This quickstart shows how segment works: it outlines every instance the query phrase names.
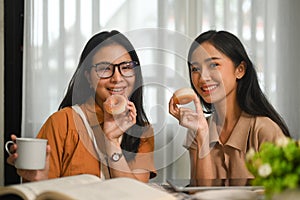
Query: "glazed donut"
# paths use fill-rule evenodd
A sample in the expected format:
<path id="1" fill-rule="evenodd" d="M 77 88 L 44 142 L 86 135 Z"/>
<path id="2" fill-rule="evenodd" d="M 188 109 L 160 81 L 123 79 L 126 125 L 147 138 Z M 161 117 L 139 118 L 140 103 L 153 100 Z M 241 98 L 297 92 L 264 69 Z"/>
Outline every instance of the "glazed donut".
<path id="1" fill-rule="evenodd" d="M 176 90 L 173 95 L 173 100 L 175 104 L 186 104 L 192 101 L 194 98 L 195 93 L 194 92 L 192 88 L 182 88 L 177 90 Z"/>
<path id="2" fill-rule="evenodd" d="M 127 104 L 127 99 L 122 95 L 110 95 L 112 96 L 108 97 L 104 103 L 104 109 L 109 113 L 113 115 L 121 114 L 122 113 L 126 110 Z"/>

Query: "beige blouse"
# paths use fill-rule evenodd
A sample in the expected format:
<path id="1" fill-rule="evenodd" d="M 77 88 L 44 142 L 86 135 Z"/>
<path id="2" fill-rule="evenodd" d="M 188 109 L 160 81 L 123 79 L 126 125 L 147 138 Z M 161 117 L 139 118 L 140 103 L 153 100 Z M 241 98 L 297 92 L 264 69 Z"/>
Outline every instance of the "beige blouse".
<path id="1" fill-rule="evenodd" d="M 197 179 L 210 178 L 214 179 L 218 178 L 225 179 L 250 179 L 254 177 L 247 169 L 245 161 L 246 152 L 252 147 L 255 151 L 259 150 L 262 143 L 266 141 L 275 142 L 276 139 L 285 136 L 279 126 L 268 117 L 258 117 L 249 115 L 243 112 L 240 117 L 228 141 L 224 145 L 220 142 L 216 124 L 213 115 L 208 119 L 209 129 L 209 136 L 207 139 L 207 147 L 208 151 L 204 152 L 203 148 L 197 142 L 195 138 L 195 134 L 188 130 L 187 138 L 184 146 L 191 151 L 197 151 L 198 156 L 195 162 L 192 166 L 196 166 L 196 169 L 191 168 L 192 174 L 191 179 Z M 210 167 L 208 169 L 204 167 L 204 166 Z"/>

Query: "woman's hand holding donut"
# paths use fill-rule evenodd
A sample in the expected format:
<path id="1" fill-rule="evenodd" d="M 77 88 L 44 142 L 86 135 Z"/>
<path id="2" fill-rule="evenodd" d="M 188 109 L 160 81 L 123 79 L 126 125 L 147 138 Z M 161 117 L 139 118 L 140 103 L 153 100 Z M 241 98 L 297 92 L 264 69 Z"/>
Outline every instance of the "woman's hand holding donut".
<path id="1" fill-rule="evenodd" d="M 126 98 L 126 107 L 125 111 L 119 114 L 110 114 L 105 108 L 104 117 L 104 121 L 103 130 L 106 135 L 108 139 L 114 142 L 118 142 L 119 137 L 128 129 L 135 124 L 136 124 L 136 120 L 137 112 L 134 103 L 129 101 Z M 105 106 L 107 102 L 105 102 L 104 104 L 104 108 Z"/>
<path id="2" fill-rule="evenodd" d="M 206 119 L 204 115 L 200 101 L 197 95 L 193 92 L 184 89 L 180 89 L 175 92 L 169 103 L 169 113 L 173 116 L 178 120 L 180 125 L 195 131 L 206 132 L 204 131 L 208 130 L 208 125 Z M 196 110 L 195 111 L 189 108 L 182 107 L 178 107 L 178 105 L 176 105 L 181 103 L 179 102 L 188 103 L 190 102 L 193 101 L 195 105 Z M 185 99 L 181 99 L 182 96 Z"/>
<path id="3" fill-rule="evenodd" d="M 194 91 L 190 88 L 182 88 L 180 89 L 179 89 L 174 92 L 172 97 L 169 102 L 169 113 L 176 118 L 176 119 L 180 121 L 180 110 L 178 106 L 178 104 L 180 105 L 189 103 L 195 99 L 197 99 L 198 98 Z"/>
<path id="4" fill-rule="evenodd" d="M 128 100 L 125 96 L 117 94 L 118 95 L 112 95 L 107 98 L 103 105 L 104 106 L 104 110 L 108 113 L 112 115 L 118 115 L 126 111 L 127 104 Z"/>
<path id="5" fill-rule="evenodd" d="M 17 174 L 22 178 L 24 182 L 32 181 L 36 181 L 48 179 L 49 165 L 49 159 L 51 150 L 50 145 L 47 145 L 46 156 L 46 162 L 45 169 L 39 170 L 29 170 L 17 169 Z M 13 166 L 18 156 L 18 155 L 16 152 L 17 148 L 17 144 L 14 144 L 10 146 L 10 152 L 12 153 L 7 159 L 7 163 Z M 16 135 L 12 134 L 11 136 L 11 140 L 14 141 L 17 139 Z"/>
<path id="6" fill-rule="evenodd" d="M 196 132 L 196 131 L 201 133 L 205 135 L 208 130 L 208 124 L 203 112 L 201 104 L 199 99 L 196 95 L 194 99 L 195 111 L 191 109 L 182 107 L 180 108 L 179 109 L 180 115 L 179 124 Z"/>
<path id="7" fill-rule="evenodd" d="M 121 113 L 121 114 L 114 117 L 115 119 L 116 124 L 122 132 L 124 132 L 128 129 L 135 124 L 136 124 L 136 120 L 137 112 L 135 106 L 133 102 L 128 101 L 127 108 L 126 107 L 126 112 Z"/>

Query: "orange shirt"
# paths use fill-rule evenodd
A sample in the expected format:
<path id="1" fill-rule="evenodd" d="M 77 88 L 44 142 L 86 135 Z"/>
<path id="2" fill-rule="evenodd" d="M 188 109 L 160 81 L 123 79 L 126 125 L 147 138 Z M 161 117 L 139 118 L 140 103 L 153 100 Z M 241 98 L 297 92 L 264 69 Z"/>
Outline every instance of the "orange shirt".
<path id="1" fill-rule="evenodd" d="M 71 107 L 67 107 L 56 112 L 49 117 L 41 129 L 37 137 L 48 139 L 48 143 L 51 147 L 50 161 L 49 178 L 54 178 L 82 174 L 92 174 L 100 177 L 101 164 L 81 118 Z M 150 172 L 150 178 L 156 177 L 156 171 L 154 165 L 153 153 L 154 149 L 154 138 L 153 129 L 150 125 L 142 135 L 138 151 L 134 159 L 129 161 L 128 164 L 131 169 L 143 169 Z M 98 134 L 101 129 L 100 124 L 103 123 L 103 111 L 99 106 L 95 104 L 93 99 L 91 98 L 85 103 L 80 106 L 94 132 Z"/>

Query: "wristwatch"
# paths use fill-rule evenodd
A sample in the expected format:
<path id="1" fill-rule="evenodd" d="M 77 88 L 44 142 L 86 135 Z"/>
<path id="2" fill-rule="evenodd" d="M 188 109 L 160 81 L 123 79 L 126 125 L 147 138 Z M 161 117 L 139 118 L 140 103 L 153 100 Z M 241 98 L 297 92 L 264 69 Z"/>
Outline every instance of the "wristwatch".
<path id="1" fill-rule="evenodd" d="M 111 155 L 111 159 L 110 157 L 111 161 L 117 162 L 118 161 L 119 161 L 123 154 L 121 153 L 114 153 Z"/>

